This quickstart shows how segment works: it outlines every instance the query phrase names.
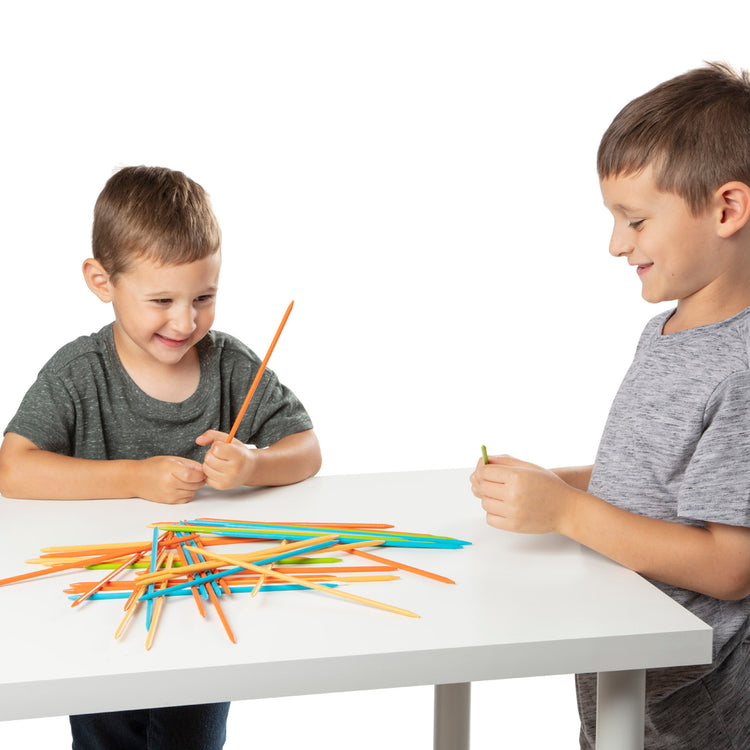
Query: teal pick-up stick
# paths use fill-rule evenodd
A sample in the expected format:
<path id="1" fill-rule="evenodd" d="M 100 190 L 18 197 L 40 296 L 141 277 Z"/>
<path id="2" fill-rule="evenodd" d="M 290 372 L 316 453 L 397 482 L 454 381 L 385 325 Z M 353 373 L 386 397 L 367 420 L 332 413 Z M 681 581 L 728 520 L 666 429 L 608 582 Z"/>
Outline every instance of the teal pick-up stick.
<path id="1" fill-rule="evenodd" d="M 486 465 L 490 463 L 489 462 L 486 446 L 482 444 L 481 449 L 483 459 L 483 463 Z"/>

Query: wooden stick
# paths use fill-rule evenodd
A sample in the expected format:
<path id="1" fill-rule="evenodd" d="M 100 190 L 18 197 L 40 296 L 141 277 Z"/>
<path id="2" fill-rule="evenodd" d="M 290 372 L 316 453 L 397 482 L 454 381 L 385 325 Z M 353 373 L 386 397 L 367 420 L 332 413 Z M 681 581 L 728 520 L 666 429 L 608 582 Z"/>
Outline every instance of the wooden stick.
<path id="1" fill-rule="evenodd" d="M 191 591 L 200 615 L 205 619 L 205 610 L 201 601 L 201 598 L 196 588 L 192 588 Z M 183 548 L 182 546 L 178 546 L 177 549 L 179 557 L 183 567 L 187 567 L 189 564 Z"/>
<path id="2" fill-rule="evenodd" d="M 397 570 L 396 566 L 373 565 L 371 566 L 320 566 L 288 567 L 283 571 L 291 575 L 298 575 L 311 580 L 321 580 L 327 576 L 346 574 L 364 575 L 369 574 L 386 574 Z M 140 585 L 136 582 L 129 579 L 122 581 L 110 581 L 103 587 L 103 591 L 131 591 Z M 230 586 L 242 583 L 247 584 L 255 584 L 261 577 L 247 573 L 237 573 L 227 577 Z M 89 581 L 82 581 L 70 584 L 63 592 L 69 594 L 79 594 L 87 592 L 97 584 Z M 169 580 L 174 583 L 192 580 L 188 577 L 180 578 L 178 568 L 175 578 Z"/>
<path id="3" fill-rule="evenodd" d="M 223 626 L 230 640 L 234 643 L 236 643 L 236 639 L 228 622 L 214 590 L 210 585 L 207 588 L 209 596 L 215 608 Z M 163 586 L 166 586 L 166 582 Z"/>
<path id="4" fill-rule="evenodd" d="M 138 603 L 137 598 L 133 598 L 131 606 L 126 608 L 126 613 L 123 619 L 117 629 L 114 636 L 115 640 L 119 639 L 124 631 L 127 625 L 133 616 L 137 608 Z M 135 591 L 139 591 L 140 589 L 136 587 Z M 129 603 L 132 599 L 128 599 Z"/>
<path id="5" fill-rule="evenodd" d="M 233 425 L 226 441 L 227 443 L 231 443 L 240 425 L 242 419 L 256 389 L 269 360 L 293 307 L 294 300 L 289 305 L 285 313 L 269 348 L 252 383 Z"/>
<path id="6" fill-rule="evenodd" d="M 113 543 L 90 545 L 76 545 L 49 547 L 41 548 L 41 552 L 46 554 L 45 556 L 52 557 L 58 554 L 71 554 L 80 553 L 84 556 L 87 554 L 103 554 L 111 550 L 120 550 L 124 554 L 132 551 L 133 547 L 148 549 L 150 548 L 150 543 L 142 542 L 131 542 L 129 543 Z"/>
<path id="7" fill-rule="evenodd" d="M 215 586 L 219 585 L 226 595 L 231 595 L 228 585 L 224 581 L 223 579 L 219 578 L 209 584 L 217 595 L 219 594 L 218 590 Z M 193 543 L 194 547 L 198 549 L 201 555 L 204 549 L 200 539 L 196 539 Z M 202 573 L 198 575 L 201 577 Z"/>
<path id="8" fill-rule="evenodd" d="M 440 575 L 436 574 L 414 567 L 387 559 L 353 548 L 347 550 L 351 554 L 365 558 L 375 562 L 394 565 L 397 569 L 406 571 L 432 579 L 438 581 L 455 585 L 455 581 Z"/>
<path id="9" fill-rule="evenodd" d="M 251 593 L 251 598 L 255 598 L 257 595 L 262 585 L 265 584 L 267 576 L 265 572 L 259 576 L 257 581 Z M 270 570 L 273 566 L 273 562 L 266 567 L 266 570 Z"/>
<path id="10" fill-rule="evenodd" d="M 320 522 L 300 522 L 296 521 L 292 522 L 287 521 L 281 522 L 276 522 L 268 521 L 263 523 L 269 525 L 303 526 L 308 527 L 335 527 L 345 529 L 359 529 L 363 530 L 376 529 L 390 529 L 394 528 L 393 524 L 372 523 L 350 523 L 332 522 L 328 523 Z M 228 519 L 207 517 L 202 517 L 194 520 L 199 521 L 204 521 L 234 524 L 247 524 L 247 520 Z"/>
<path id="11" fill-rule="evenodd" d="M 355 542 L 343 544 L 338 544 L 330 548 L 329 552 L 348 551 L 354 548 L 366 546 L 366 547 L 375 546 L 380 546 L 384 544 L 383 540 L 374 539 L 360 542 Z"/>
<path id="12" fill-rule="evenodd" d="M 161 597 L 156 603 L 154 610 L 152 619 L 149 627 L 145 645 L 146 650 L 150 650 L 156 633 L 156 631 L 164 603 L 164 597 Z M 167 570 L 171 567 L 176 552 L 173 548 L 169 553 L 167 558 L 166 565 Z M 166 583 L 162 584 L 162 588 L 166 586 Z"/>
<path id="13" fill-rule="evenodd" d="M 157 555 L 159 547 L 159 541 L 173 532 L 167 532 L 159 538 L 158 533 L 158 529 L 153 529 L 152 549 L 149 569 L 152 573 L 156 570 L 157 562 Z M 146 626 L 146 630 L 150 629 L 153 615 L 153 602 L 149 601 L 147 603 Z M 154 590 L 154 586 L 150 585 L 148 589 L 149 593 Z"/>
<path id="14" fill-rule="evenodd" d="M 369 599 L 356 595 L 335 590 L 295 577 L 289 576 L 274 569 L 266 571 L 260 567 L 249 563 L 237 561 L 222 555 L 206 550 L 205 555 L 209 557 L 239 566 L 260 574 L 265 572 L 270 576 L 317 590 L 364 604 L 418 619 L 419 615 L 413 612 Z"/>
<path id="15" fill-rule="evenodd" d="M 119 625 L 115 633 L 115 640 L 119 639 L 138 607 L 138 597 L 145 591 L 146 586 L 135 585 L 132 593 L 125 603 L 124 609 L 126 613 L 123 619 Z M 167 554 L 166 551 L 163 550 L 156 564 L 158 566 Z"/>
<path id="16" fill-rule="evenodd" d="M 85 565 L 80 561 L 55 565 L 43 570 L 39 570 L 3 579 L 0 579 L 0 586 L 27 580 L 75 568 L 87 567 L 86 565 L 96 564 L 118 558 L 122 556 L 122 551 L 118 551 L 90 558 Z"/>
<path id="17" fill-rule="evenodd" d="M 145 550 L 135 554 L 135 555 L 127 560 L 121 565 L 98 582 L 87 592 L 83 594 L 70 605 L 74 607 L 80 604 L 101 588 L 112 579 L 125 570 L 130 567 L 130 565 L 138 561 L 145 554 Z"/>
<path id="18" fill-rule="evenodd" d="M 140 543 L 121 543 L 71 546 L 65 547 L 54 547 L 42 548 L 41 552 L 47 553 L 40 559 L 46 558 L 53 559 L 59 555 L 63 555 L 68 554 L 72 556 L 79 552 L 81 558 L 93 555 L 107 554 L 111 551 L 120 550 L 121 556 L 132 554 L 143 549 L 147 551 L 152 549 L 152 542 L 142 542 Z M 161 547 L 170 547 L 179 543 L 174 540 L 168 540 L 164 539 L 161 543 Z M 190 541 L 200 536 L 196 533 L 188 536 L 184 537 L 184 541 Z"/>
<path id="19" fill-rule="evenodd" d="M 267 577 L 265 573 L 258 577 L 258 580 L 256 584 L 251 593 L 251 598 L 255 598 L 260 590 L 261 586 L 265 583 Z M 270 571 L 274 564 L 273 562 L 266 567 Z M 288 542 L 283 541 L 281 546 L 285 546 Z"/>
<path id="20" fill-rule="evenodd" d="M 90 567 L 88 561 L 92 558 L 88 556 L 69 556 L 62 554 L 51 558 L 44 557 L 26 559 L 24 562 L 30 565 L 39 565 L 48 567 L 68 563 L 79 563 L 81 567 Z M 116 558 L 112 558 L 108 561 L 97 566 L 100 570 L 103 565 L 109 565 L 113 568 L 117 567 L 125 561 L 130 559 L 131 555 L 121 556 Z"/>
<path id="21" fill-rule="evenodd" d="M 324 535 L 320 537 L 307 539 L 284 545 L 278 545 L 251 553 L 231 556 L 232 566 L 238 566 L 240 560 L 251 562 L 264 559 L 286 551 L 291 552 L 305 547 L 312 546 L 337 539 L 335 535 Z M 163 571 L 157 571 L 153 573 L 137 573 L 137 581 L 144 583 L 154 583 L 172 577 L 176 574 L 181 575 L 189 573 L 211 570 L 218 567 L 215 563 L 207 561 L 203 563 L 198 563 L 182 567 L 170 574 Z M 201 550 L 200 553 L 208 556 L 208 550 Z"/>
<path id="22" fill-rule="evenodd" d="M 243 537 L 247 538 L 264 537 L 268 539 L 278 539 L 301 538 L 325 532 L 338 535 L 343 543 L 371 540 L 375 536 L 380 539 L 382 544 L 393 546 L 439 549 L 451 549 L 463 547 L 467 542 L 449 537 L 432 535 L 378 530 L 377 534 L 367 531 L 316 527 L 310 528 L 288 525 L 273 526 L 263 523 L 248 523 L 232 526 L 217 522 L 205 522 L 201 524 L 189 523 L 185 525 L 167 524 L 153 524 L 158 528 L 165 531 L 188 531 L 201 534 L 211 534 L 238 538 Z"/>

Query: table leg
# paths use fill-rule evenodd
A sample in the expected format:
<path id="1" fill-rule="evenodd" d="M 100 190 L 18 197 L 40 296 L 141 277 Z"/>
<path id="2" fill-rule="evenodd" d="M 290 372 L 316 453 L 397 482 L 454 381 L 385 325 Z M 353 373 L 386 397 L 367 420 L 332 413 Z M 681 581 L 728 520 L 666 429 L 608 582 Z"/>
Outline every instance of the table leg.
<path id="1" fill-rule="evenodd" d="M 453 684 L 435 685 L 434 716 L 434 750 L 469 750 L 470 720 L 470 703 L 471 683 L 459 683 Z"/>
<path id="2" fill-rule="evenodd" d="M 597 694 L 596 750 L 643 750 L 644 744 L 645 678 L 645 670 L 629 670 L 598 673 Z"/>

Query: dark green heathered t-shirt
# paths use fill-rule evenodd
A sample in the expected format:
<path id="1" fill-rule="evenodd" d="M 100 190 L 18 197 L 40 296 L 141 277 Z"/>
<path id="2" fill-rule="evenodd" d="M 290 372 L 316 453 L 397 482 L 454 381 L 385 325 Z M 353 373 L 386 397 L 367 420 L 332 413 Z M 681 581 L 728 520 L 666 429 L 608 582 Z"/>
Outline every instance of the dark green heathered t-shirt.
<path id="1" fill-rule="evenodd" d="M 195 445 L 195 438 L 211 428 L 228 433 L 262 361 L 248 347 L 229 335 L 211 330 L 196 346 L 199 356 L 201 372 L 197 390 L 186 401 L 171 403 L 154 399 L 141 390 L 123 368 L 117 356 L 111 323 L 93 335 L 81 337 L 60 349 L 42 369 L 5 431 L 23 435 L 41 449 L 79 458 L 106 460 L 123 459 L 143 459 L 158 455 L 173 455 L 201 461 L 208 447 Z M 266 447 L 287 436 L 312 428 L 311 420 L 300 402 L 289 389 L 282 385 L 274 373 L 266 369 L 236 435 L 243 443 Z"/>

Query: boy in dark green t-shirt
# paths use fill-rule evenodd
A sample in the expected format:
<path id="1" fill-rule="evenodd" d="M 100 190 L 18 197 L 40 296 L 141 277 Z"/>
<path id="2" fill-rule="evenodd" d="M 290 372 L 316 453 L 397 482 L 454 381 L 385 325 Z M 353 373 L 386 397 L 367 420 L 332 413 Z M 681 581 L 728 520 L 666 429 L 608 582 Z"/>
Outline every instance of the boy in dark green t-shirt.
<path id="1" fill-rule="evenodd" d="M 120 170 L 107 182 L 94 207 L 93 256 L 82 265 L 86 284 L 99 299 L 113 306 L 115 321 L 94 335 L 79 338 L 56 353 L 39 374 L 7 428 L 0 451 L 0 493 L 11 497 L 60 500 L 135 497 L 162 503 L 185 503 L 205 484 L 221 491 L 244 485 L 282 485 L 300 481 L 317 473 L 322 458 L 309 416 L 294 395 L 267 369 L 233 442 L 226 443 L 229 430 L 261 361 L 238 340 L 212 330 L 221 261 L 219 227 L 204 189 L 182 173 L 162 168 L 131 167 Z M 217 749 L 223 747 L 228 703 L 70 717 L 75 749 L 128 747 Z"/>

